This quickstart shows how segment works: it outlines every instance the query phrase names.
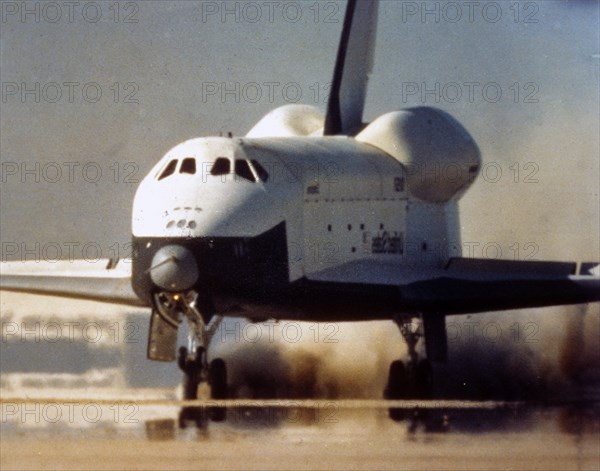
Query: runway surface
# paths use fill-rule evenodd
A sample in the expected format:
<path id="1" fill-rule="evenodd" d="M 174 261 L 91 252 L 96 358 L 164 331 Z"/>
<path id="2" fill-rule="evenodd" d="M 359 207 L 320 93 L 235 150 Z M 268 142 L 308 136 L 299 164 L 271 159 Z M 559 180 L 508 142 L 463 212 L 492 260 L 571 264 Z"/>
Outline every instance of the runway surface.
<path id="1" fill-rule="evenodd" d="M 425 469 L 595 470 L 600 467 L 600 403 L 591 403 L 549 407 L 520 402 L 331 400 L 295 400 L 175 401 L 157 390 L 151 399 L 145 391 L 146 399 L 99 397 L 2 398 L 0 465 L 1 470 L 27 469 Z"/>

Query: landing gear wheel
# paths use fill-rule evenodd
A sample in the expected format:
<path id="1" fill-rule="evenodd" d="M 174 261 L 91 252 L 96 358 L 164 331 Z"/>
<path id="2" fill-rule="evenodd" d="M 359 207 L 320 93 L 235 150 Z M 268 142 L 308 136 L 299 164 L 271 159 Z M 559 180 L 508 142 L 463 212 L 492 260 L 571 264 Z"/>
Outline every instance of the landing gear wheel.
<path id="1" fill-rule="evenodd" d="M 196 356 L 190 357 L 187 347 L 180 347 L 177 360 L 179 366 L 183 373 L 183 400 L 196 400 L 198 397 L 198 389 L 199 385 L 202 380 L 203 366 L 203 358 L 205 354 L 203 346 L 196 349 Z"/>
<path id="2" fill-rule="evenodd" d="M 177 362 L 178 365 L 181 371 L 186 371 L 187 363 L 186 365 L 188 355 L 188 351 L 187 348 L 182 346 L 178 349 Z"/>
<path id="3" fill-rule="evenodd" d="M 210 387 L 212 399 L 226 399 L 228 395 L 227 374 L 226 365 L 223 359 L 218 358 L 213 360 L 210 364 L 208 376 L 208 382 Z M 218 422 L 225 420 L 226 416 L 226 407 L 214 407 L 209 410 L 211 420 Z"/>
<path id="4" fill-rule="evenodd" d="M 407 394 L 409 383 L 408 373 L 403 362 L 398 360 L 392 362 L 389 369 L 388 382 L 384 394 L 384 398 L 390 400 L 397 400 L 405 398 Z M 405 411 L 401 408 L 389 408 L 388 413 L 390 418 L 395 421 L 401 421 L 404 419 Z"/>
<path id="5" fill-rule="evenodd" d="M 423 328 L 423 324 L 415 323 L 414 319 L 409 321 L 408 317 L 402 317 L 398 316 L 393 319 L 399 328 L 401 334 L 408 347 L 408 360 L 405 364 L 398 360 L 394 361 L 390 366 L 388 381 L 384 394 L 385 399 L 431 399 L 433 392 L 433 372 L 430 362 L 426 359 L 419 359 L 417 348 L 418 341 L 424 337 Z"/>
<path id="6" fill-rule="evenodd" d="M 197 395 L 199 384 L 199 382 L 195 374 L 185 374 L 183 380 L 183 400 L 197 400 Z"/>
<path id="7" fill-rule="evenodd" d="M 431 399 L 433 392 L 433 373 L 431 365 L 428 360 L 420 360 L 415 371 L 414 387 L 415 397 L 421 399 Z"/>
<path id="8" fill-rule="evenodd" d="M 432 368 L 429 361 L 425 359 L 418 362 L 416 366 L 410 361 L 406 366 L 402 361 L 398 360 L 391 363 L 389 371 L 388 382 L 384 394 L 384 399 L 394 400 L 410 398 L 413 399 L 428 399 L 432 397 L 433 387 L 433 375 Z"/>
<path id="9" fill-rule="evenodd" d="M 210 363 L 208 380 L 211 390 L 211 397 L 214 399 L 223 399 L 227 398 L 227 372 L 225 363 L 223 359 L 217 358 Z"/>
<path id="10" fill-rule="evenodd" d="M 195 356 L 191 356 L 187 348 L 182 346 L 178 349 L 177 363 L 183 373 L 183 379 L 182 383 L 183 389 L 183 400 L 198 400 L 198 387 L 203 380 L 204 372 L 203 362 L 205 361 L 205 350 L 202 346 L 196 347 Z M 192 425 L 199 429 L 205 428 L 207 418 L 205 408 L 201 407 L 192 406 L 182 408 L 179 414 L 179 427 L 183 429 L 190 425 Z"/>
<path id="11" fill-rule="evenodd" d="M 404 398 L 406 396 L 408 388 L 408 377 L 406 369 L 403 362 L 398 360 L 392 362 L 389 369 L 388 382 L 384 394 L 385 399 L 395 400 Z"/>

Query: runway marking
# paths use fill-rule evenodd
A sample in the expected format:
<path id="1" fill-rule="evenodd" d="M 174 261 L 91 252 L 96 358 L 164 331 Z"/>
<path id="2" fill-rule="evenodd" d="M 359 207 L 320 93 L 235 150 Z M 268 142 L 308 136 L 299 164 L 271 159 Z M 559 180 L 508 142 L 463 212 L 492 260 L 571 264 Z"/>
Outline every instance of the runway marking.
<path id="1" fill-rule="evenodd" d="M 121 404 L 125 405 L 134 403 L 139 406 L 160 406 L 183 407 L 216 408 L 312 408 L 335 407 L 343 409 L 386 409 L 390 408 L 401 409 L 513 409 L 525 406 L 536 405 L 531 403 L 512 401 L 471 401 L 449 400 L 411 400 L 347 399 L 339 400 L 317 399 L 300 399 L 296 400 L 284 399 L 268 399 L 192 400 L 146 399 L 69 398 L 63 398 L 1 397 L 0 404 L 56 404 L 91 403 L 109 406 Z"/>

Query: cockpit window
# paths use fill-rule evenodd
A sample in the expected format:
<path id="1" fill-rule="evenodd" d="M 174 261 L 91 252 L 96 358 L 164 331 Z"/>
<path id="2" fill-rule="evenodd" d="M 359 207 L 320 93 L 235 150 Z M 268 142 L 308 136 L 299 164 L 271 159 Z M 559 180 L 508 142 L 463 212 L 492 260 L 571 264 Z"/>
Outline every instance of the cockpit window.
<path id="1" fill-rule="evenodd" d="M 216 176 L 229 174 L 231 169 L 230 164 L 230 160 L 224 157 L 220 157 L 216 159 L 216 160 L 210 171 L 211 175 Z"/>
<path id="2" fill-rule="evenodd" d="M 194 158 L 184 158 L 182 162 L 179 172 L 182 173 L 195 174 L 196 172 L 196 162 Z"/>
<path id="3" fill-rule="evenodd" d="M 242 159 L 235 159 L 235 174 L 243 178 L 252 182 L 256 181 L 254 176 L 247 161 Z"/>
<path id="4" fill-rule="evenodd" d="M 173 159 L 166 165 L 157 180 L 161 180 L 169 176 L 174 173 L 177 166 L 178 159 Z"/>
<path id="5" fill-rule="evenodd" d="M 256 160 L 251 160 L 252 164 L 255 170 L 261 181 L 265 182 L 268 180 L 269 176 L 268 172 L 267 172 L 261 164 Z"/>
<path id="6" fill-rule="evenodd" d="M 236 159 L 234 162 L 234 172 L 236 176 L 251 182 L 255 182 L 258 181 L 249 162 L 244 159 Z M 218 157 L 214 163 L 210 171 L 211 175 L 218 176 L 227 175 L 231 173 L 231 160 L 225 157 Z M 267 181 L 269 175 L 262 165 L 255 160 L 252 160 L 252 164 L 260 180 Z"/>

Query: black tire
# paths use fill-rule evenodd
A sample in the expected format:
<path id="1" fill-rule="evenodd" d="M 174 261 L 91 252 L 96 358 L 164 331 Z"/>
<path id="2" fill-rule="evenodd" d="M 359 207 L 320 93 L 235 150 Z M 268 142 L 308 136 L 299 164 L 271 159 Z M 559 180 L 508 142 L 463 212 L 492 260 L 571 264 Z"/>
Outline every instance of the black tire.
<path id="1" fill-rule="evenodd" d="M 178 351 L 177 359 L 177 363 L 181 371 L 187 371 L 188 365 L 187 366 L 188 358 L 188 351 L 186 347 L 182 346 L 181 346 Z"/>
<path id="2" fill-rule="evenodd" d="M 227 375 L 226 365 L 223 359 L 217 358 L 210 363 L 208 380 L 211 391 L 211 397 L 214 399 L 226 399 L 228 394 Z"/>
<path id="3" fill-rule="evenodd" d="M 417 398 L 422 399 L 430 399 L 433 394 L 433 371 L 430 362 L 427 360 L 421 360 L 416 367 L 415 376 L 415 393 Z"/>
<path id="4" fill-rule="evenodd" d="M 408 381 L 406 369 L 404 364 L 401 360 L 396 360 L 391 363 L 389 370 L 388 381 L 384 394 L 384 398 L 392 400 L 405 398 L 407 394 Z"/>
<path id="5" fill-rule="evenodd" d="M 196 351 L 196 359 L 189 359 L 188 349 L 183 346 L 178 349 L 177 363 L 183 374 L 182 384 L 183 390 L 183 400 L 194 400 L 198 399 L 198 388 L 200 381 L 200 377 L 202 369 L 202 355 L 204 351 L 203 347 L 198 347 Z"/>
<path id="6" fill-rule="evenodd" d="M 214 399 L 226 399 L 228 396 L 227 373 L 225 361 L 219 358 L 212 361 L 209 368 L 209 378 L 208 378 L 211 391 L 211 397 Z M 212 421 L 221 422 L 226 419 L 226 407 L 213 407 L 209 409 L 209 416 Z"/>
<path id="7" fill-rule="evenodd" d="M 196 400 L 198 397 L 198 388 L 199 384 L 197 372 L 193 370 L 188 372 L 184 372 L 182 384 L 183 388 L 183 400 Z"/>

